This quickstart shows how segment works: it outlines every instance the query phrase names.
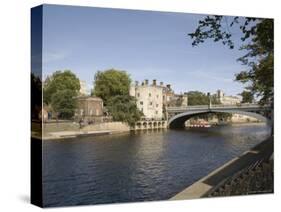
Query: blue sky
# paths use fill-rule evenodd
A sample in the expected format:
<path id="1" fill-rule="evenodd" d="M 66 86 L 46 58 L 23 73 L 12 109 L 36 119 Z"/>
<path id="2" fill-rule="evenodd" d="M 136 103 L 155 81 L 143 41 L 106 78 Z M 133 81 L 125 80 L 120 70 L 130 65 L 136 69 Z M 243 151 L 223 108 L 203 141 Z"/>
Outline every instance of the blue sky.
<path id="1" fill-rule="evenodd" d="M 86 7 L 80 7 L 45 5 L 43 15 L 43 76 L 47 76 L 58 70 L 70 69 L 82 80 L 86 81 L 90 89 L 97 70 L 104 70 L 112 68 L 128 71 L 133 81 L 141 81 L 145 79 L 162 81 L 166 84 L 170 84 L 177 93 L 195 90 L 214 93 L 218 89 L 224 90 L 226 94 L 235 95 L 243 91 L 243 84 L 234 81 L 234 74 L 246 68 L 238 63 L 236 59 L 244 54 L 237 49 L 241 43 L 239 39 L 241 34 L 238 29 L 230 29 L 237 44 L 235 49 L 231 50 L 219 43 L 208 41 L 197 47 L 191 47 L 191 40 L 187 35 L 195 30 L 199 19 L 204 16 L 193 14 L 130 10 L 109 9 Z"/>

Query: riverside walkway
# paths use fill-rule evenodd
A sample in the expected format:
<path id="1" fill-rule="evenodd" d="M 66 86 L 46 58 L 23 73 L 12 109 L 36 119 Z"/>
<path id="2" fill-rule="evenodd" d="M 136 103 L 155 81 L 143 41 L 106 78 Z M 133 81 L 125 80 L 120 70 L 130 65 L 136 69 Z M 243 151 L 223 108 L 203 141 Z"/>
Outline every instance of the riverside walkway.
<path id="1" fill-rule="evenodd" d="M 241 189 L 237 191 L 238 186 L 239 182 L 243 188 L 243 184 L 251 182 L 251 176 L 256 182 L 260 184 L 264 183 L 268 184 L 268 182 L 257 182 L 260 181 L 264 181 L 262 177 L 255 178 L 256 172 L 262 173 L 263 177 L 265 175 L 262 170 L 267 170 L 266 176 L 271 176 L 272 176 L 273 168 L 273 159 L 271 158 L 273 154 L 273 138 L 271 137 L 258 145 L 249 151 L 247 151 L 239 157 L 237 157 L 220 167 L 182 191 L 171 198 L 170 200 L 191 199 L 203 197 L 218 196 L 224 196 L 227 194 L 231 195 L 236 194 L 262 193 L 266 192 L 271 194 L 273 191 L 273 180 L 269 177 L 266 180 L 270 181 L 272 189 L 262 190 L 254 192 L 250 190 L 242 193 Z M 245 180 L 242 178 L 245 177 Z"/>

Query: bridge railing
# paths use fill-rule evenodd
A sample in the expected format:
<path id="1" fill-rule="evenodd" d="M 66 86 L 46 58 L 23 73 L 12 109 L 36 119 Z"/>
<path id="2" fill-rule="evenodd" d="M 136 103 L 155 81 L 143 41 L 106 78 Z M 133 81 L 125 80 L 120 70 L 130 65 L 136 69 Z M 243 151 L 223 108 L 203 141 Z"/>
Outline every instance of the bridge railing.
<path id="1" fill-rule="evenodd" d="M 209 108 L 209 105 L 198 105 L 188 106 L 172 107 L 168 107 L 167 109 L 168 111 L 181 110 L 188 110 L 205 109 L 210 109 L 208 108 L 217 109 L 231 109 L 248 108 L 261 108 L 261 105 L 257 104 L 244 104 L 226 105 L 218 104 L 216 105 L 211 105 Z M 270 107 L 268 106 L 262 106 L 265 107 Z"/>

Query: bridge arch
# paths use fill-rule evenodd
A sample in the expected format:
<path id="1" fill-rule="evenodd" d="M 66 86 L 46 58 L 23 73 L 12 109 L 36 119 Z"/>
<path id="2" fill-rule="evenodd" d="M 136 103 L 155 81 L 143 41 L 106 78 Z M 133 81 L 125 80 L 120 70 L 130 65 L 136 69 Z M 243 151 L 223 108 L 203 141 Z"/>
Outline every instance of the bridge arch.
<path id="1" fill-rule="evenodd" d="M 240 110 L 223 110 L 213 109 L 215 110 L 210 109 L 208 110 L 189 111 L 188 111 L 178 114 L 169 119 L 167 124 L 169 128 L 184 128 L 184 123 L 189 119 L 195 116 L 211 113 L 222 113 L 235 114 L 244 115 L 258 119 L 259 121 L 266 122 L 268 123 L 270 120 L 264 116 L 255 112 L 244 111 Z"/>

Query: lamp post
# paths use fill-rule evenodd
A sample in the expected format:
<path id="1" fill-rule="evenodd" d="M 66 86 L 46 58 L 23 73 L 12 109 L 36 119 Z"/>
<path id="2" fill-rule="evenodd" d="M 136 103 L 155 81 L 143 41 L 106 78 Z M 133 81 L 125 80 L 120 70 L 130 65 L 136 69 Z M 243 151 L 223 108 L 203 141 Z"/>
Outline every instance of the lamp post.
<path id="1" fill-rule="evenodd" d="M 207 94 L 209 101 L 209 103 L 208 108 L 211 109 L 211 96 L 209 91 Z"/>

